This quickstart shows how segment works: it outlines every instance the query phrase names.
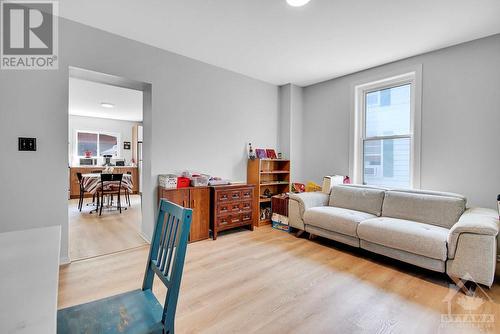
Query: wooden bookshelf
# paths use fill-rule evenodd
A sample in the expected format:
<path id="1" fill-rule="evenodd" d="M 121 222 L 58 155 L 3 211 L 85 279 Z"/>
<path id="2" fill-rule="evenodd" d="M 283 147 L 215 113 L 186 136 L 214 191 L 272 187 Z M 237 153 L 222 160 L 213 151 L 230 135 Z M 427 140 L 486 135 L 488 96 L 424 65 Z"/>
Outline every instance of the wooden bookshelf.
<path id="1" fill-rule="evenodd" d="M 254 196 L 254 213 L 259 219 L 256 220 L 256 227 L 272 223 L 270 219 L 261 220 L 261 210 L 271 206 L 271 198 L 263 196 L 267 188 L 272 195 L 284 193 L 290 191 L 290 161 L 283 159 L 257 159 L 253 160 L 248 160 L 247 177 L 247 183 L 256 185 Z"/>

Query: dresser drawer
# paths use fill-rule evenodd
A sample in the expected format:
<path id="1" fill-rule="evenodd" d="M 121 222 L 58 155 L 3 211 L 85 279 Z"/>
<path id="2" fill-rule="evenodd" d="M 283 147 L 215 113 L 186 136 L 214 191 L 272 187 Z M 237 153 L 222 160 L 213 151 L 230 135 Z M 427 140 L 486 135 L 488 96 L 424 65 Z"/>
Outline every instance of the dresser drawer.
<path id="1" fill-rule="evenodd" d="M 242 199 L 242 194 L 241 190 L 230 190 L 226 191 L 222 191 L 217 193 L 217 201 L 220 203 L 234 201 L 238 201 Z"/>
<path id="2" fill-rule="evenodd" d="M 221 203 L 217 205 L 216 214 L 218 216 L 238 213 L 250 211 L 252 210 L 252 205 L 251 201 L 241 201 L 239 202 L 235 202 Z"/>
<path id="3" fill-rule="evenodd" d="M 225 216 L 219 217 L 217 219 L 217 226 L 220 228 L 231 227 L 236 226 L 240 224 L 241 220 L 240 214 L 230 214 Z"/>
<path id="4" fill-rule="evenodd" d="M 244 212 L 246 213 L 230 214 L 224 216 L 218 217 L 216 223 L 219 228 L 223 229 L 227 227 L 227 228 L 234 227 L 247 224 L 252 220 L 252 212 Z"/>
<path id="5" fill-rule="evenodd" d="M 247 188 L 242 190 L 241 191 L 241 196 L 243 200 L 249 200 L 253 199 L 253 188 Z"/>

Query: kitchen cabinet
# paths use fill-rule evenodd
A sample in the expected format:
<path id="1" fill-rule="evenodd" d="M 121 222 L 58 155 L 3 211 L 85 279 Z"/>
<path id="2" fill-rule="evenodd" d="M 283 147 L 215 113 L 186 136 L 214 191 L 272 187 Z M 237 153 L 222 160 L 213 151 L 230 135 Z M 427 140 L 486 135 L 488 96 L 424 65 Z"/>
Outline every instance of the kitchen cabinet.
<path id="1" fill-rule="evenodd" d="M 162 198 L 184 207 L 193 209 L 193 213 L 191 227 L 190 229 L 189 242 L 193 242 L 210 238 L 209 237 L 210 211 L 210 191 L 209 187 L 193 187 L 168 189 L 158 186 L 158 204 Z"/>

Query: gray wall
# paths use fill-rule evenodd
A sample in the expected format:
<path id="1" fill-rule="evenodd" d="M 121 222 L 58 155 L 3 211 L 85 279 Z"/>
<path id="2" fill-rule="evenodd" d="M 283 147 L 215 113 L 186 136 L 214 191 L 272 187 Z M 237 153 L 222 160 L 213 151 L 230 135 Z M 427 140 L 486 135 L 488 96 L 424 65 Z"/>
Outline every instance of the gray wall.
<path id="1" fill-rule="evenodd" d="M 249 141 L 257 147 L 277 147 L 278 106 L 277 87 L 269 84 L 70 21 L 61 18 L 59 32 L 60 62 L 58 71 L 0 71 L 0 136 L 2 161 L 0 174 L 2 189 L 0 232 L 54 225 L 62 225 L 63 238 L 61 256 L 65 261 L 68 245 L 68 215 L 67 211 L 68 179 L 67 141 L 68 137 L 68 65 L 111 74 L 152 84 L 152 112 L 146 112 L 149 107 L 145 105 L 144 124 L 144 168 L 143 233 L 147 236 L 152 233 L 155 206 L 157 174 L 180 170 L 185 168 L 199 170 L 235 180 L 246 180 L 246 148 Z M 38 152 L 30 153 L 17 151 L 17 136 L 32 136 L 38 138 Z"/>
<path id="2" fill-rule="evenodd" d="M 421 176 L 421 188 L 457 192 L 468 196 L 469 204 L 495 208 L 496 196 L 500 190 L 500 34 L 414 57 L 303 88 L 304 110 L 303 137 L 303 155 L 300 179 L 321 181 L 323 174 L 349 174 L 349 162 L 350 116 L 352 112 L 352 90 L 355 83 L 419 64 L 423 66 Z"/>
<path id="3" fill-rule="evenodd" d="M 302 88 L 292 84 L 288 84 L 279 87 L 279 121 L 278 136 L 279 150 L 285 159 L 291 159 L 291 181 L 297 180 L 301 173 L 301 165 L 300 161 L 302 158 L 302 145 L 303 113 Z"/>
<path id="4" fill-rule="evenodd" d="M 279 146 L 278 151 L 282 153 L 284 158 L 290 158 L 291 127 L 291 84 L 287 84 L 279 87 L 279 102 L 279 119 L 280 121 L 278 127 L 278 142 Z"/>

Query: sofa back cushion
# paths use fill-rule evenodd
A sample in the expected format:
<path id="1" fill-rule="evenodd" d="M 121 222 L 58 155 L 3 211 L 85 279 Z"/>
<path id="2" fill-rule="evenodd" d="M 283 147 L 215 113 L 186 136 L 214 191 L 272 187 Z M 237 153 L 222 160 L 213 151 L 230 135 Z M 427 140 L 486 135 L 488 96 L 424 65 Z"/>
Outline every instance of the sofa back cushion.
<path id="1" fill-rule="evenodd" d="M 382 206 L 384 199 L 385 190 L 380 188 L 351 185 L 336 185 L 332 187 L 329 204 L 331 206 L 348 209 L 369 213 L 378 216 L 380 216 L 382 212 Z"/>
<path id="2" fill-rule="evenodd" d="M 388 217 L 410 220 L 418 222 L 425 223 L 446 228 L 451 228 L 458 220 L 464 211 L 466 206 L 466 198 L 460 195 L 449 193 L 442 193 L 429 191 L 407 190 L 391 190 L 386 192 L 382 210 L 382 215 Z"/>

